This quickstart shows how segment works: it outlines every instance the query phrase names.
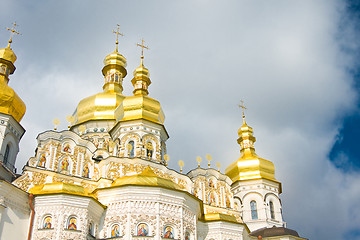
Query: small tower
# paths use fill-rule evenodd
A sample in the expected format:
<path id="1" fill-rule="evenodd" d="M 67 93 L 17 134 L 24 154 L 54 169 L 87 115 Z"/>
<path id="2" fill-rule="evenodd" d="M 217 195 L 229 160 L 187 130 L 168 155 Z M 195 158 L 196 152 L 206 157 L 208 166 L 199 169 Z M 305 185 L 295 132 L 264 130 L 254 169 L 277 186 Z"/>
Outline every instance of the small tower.
<path id="1" fill-rule="evenodd" d="M 239 106 L 243 108 L 243 123 L 238 132 L 239 137 L 237 141 L 241 148 L 241 155 L 239 159 L 226 168 L 225 174 L 230 177 L 233 182 L 231 191 L 235 193 L 234 200 L 241 208 L 243 219 L 251 231 L 265 227 L 271 227 L 275 226 L 280 227 L 286 225 L 282 218 L 281 203 L 279 196 L 281 192 L 281 183 L 275 179 L 275 168 L 272 162 L 259 157 L 255 152 L 254 144 L 256 140 L 253 134 L 253 129 L 246 124 L 244 111 L 245 107 L 243 104 Z"/>
<path id="2" fill-rule="evenodd" d="M 125 97 L 122 93 L 123 89 L 122 83 L 127 74 L 126 66 L 127 62 L 126 58 L 118 52 L 118 36 L 124 36 L 119 31 L 119 25 L 117 25 L 117 30 L 112 32 L 116 34 L 115 51 L 107 55 L 103 61 L 104 65 L 102 72 L 104 79 L 103 91 L 94 95 L 85 98 L 80 101 L 73 115 L 74 119 L 74 122 L 70 129 L 75 132 L 80 133 L 79 127 L 83 125 L 86 131 L 82 133 L 95 133 L 96 135 L 97 130 L 104 130 L 100 132 L 107 132 L 115 125 L 115 110 L 121 103 Z"/>
<path id="3" fill-rule="evenodd" d="M 15 177 L 15 171 L 16 173 L 15 165 L 16 157 L 19 151 L 19 143 L 25 131 L 25 129 L 19 124 L 26 111 L 26 107 L 24 103 L 12 88 L 8 86 L 9 80 L 9 76 L 14 73 L 15 69 L 14 63 L 17 58 L 11 48 L 12 38 L 14 34 L 19 34 L 14 28 L 17 26 L 15 22 L 12 29 L 7 29 L 11 31 L 11 36 L 7 47 L 0 50 L 0 176 L 8 181 L 12 181 Z"/>
<path id="4" fill-rule="evenodd" d="M 116 110 L 115 114 L 117 122 L 115 126 L 110 133 L 113 139 L 118 139 L 122 144 L 120 151 L 120 156 L 132 158 L 137 157 L 163 164 L 167 163 L 163 158 L 166 153 L 166 147 L 165 142 L 169 137 L 165 128 L 164 123 L 165 117 L 159 101 L 148 96 L 149 93 L 148 88 L 151 83 L 149 71 L 144 65 L 143 60 L 143 48 L 148 49 L 148 47 L 144 45 L 143 39 L 141 43 L 136 45 L 141 47 L 141 61 L 140 66 L 135 69 L 133 73 L 134 77 L 131 81 L 134 87 L 133 96 L 126 97 L 121 104 Z"/>

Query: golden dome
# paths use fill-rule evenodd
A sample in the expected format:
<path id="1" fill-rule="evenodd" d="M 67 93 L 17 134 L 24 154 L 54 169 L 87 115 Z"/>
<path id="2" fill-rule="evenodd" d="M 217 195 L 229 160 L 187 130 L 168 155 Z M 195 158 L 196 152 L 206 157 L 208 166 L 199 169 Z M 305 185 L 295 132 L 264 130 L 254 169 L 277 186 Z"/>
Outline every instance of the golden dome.
<path id="1" fill-rule="evenodd" d="M 141 56 L 141 63 L 139 67 L 135 69 L 133 73 L 134 77 L 131 81 L 134 87 L 133 96 L 126 97 L 121 104 L 117 110 L 115 114 L 117 121 L 125 121 L 139 119 L 145 119 L 156 123 L 163 124 L 165 119 L 165 117 L 162 109 L 160 103 L 156 100 L 148 96 L 148 87 L 151 83 L 150 76 L 148 69 L 143 65 L 143 56 Z"/>
<path id="2" fill-rule="evenodd" d="M 165 119 L 165 116 L 159 102 L 158 101 L 147 96 L 129 96 L 131 97 L 126 97 L 116 111 L 115 114 L 117 121 L 126 121 L 130 120 L 143 119 L 151 121 L 156 123 L 163 124 Z"/>
<path id="3" fill-rule="evenodd" d="M 10 40 L 9 45 L 5 48 L 0 50 L 0 112 L 10 115 L 19 123 L 26 111 L 26 107 L 24 103 L 21 99 L 10 86 L 8 86 L 9 79 L 9 75 L 13 74 L 15 70 L 14 62 L 15 62 L 17 58 L 15 54 L 10 47 Z"/>
<path id="4" fill-rule="evenodd" d="M 115 110 L 122 102 L 125 96 L 118 92 L 102 92 L 86 98 L 80 101 L 77 107 L 75 114 L 75 124 L 79 124 L 91 120 L 98 120 L 102 119 L 109 120 L 115 120 Z"/>
<path id="5" fill-rule="evenodd" d="M 130 176 L 126 176 L 118 178 L 112 183 L 111 187 L 120 186 L 132 185 L 147 186 L 162 187 L 166 188 L 171 189 L 181 190 L 181 187 L 173 181 L 157 176 L 152 169 L 148 166 L 144 171 L 139 174 Z"/>
<path id="6" fill-rule="evenodd" d="M 104 67 L 102 71 L 103 75 L 105 76 L 108 70 L 112 68 L 115 68 L 120 70 L 123 76 L 123 79 L 127 74 L 127 72 L 125 68 L 126 68 L 127 64 L 126 58 L 117 51 L 117 48 L 114 52 L 106 56 L 104 60 Z"/>
<path id="7" fill-rule="evenodd" d="M 0 58 L 4 60 L 6 60 L 12 63 L 13 64 L 14 64 L 17 58 L 15 54 L 12 50 L 9 45 L 6 48 L 2 49 L 0 49 Z"/>
<path id="8" fill-rule="evenodd" d="M 275 168 L 272 162 L 262 158 L 258 157 L 255 151 L 254 147 L 254 143 L 256 139 L 253 135 L 253 129 L 245 123 L 245 118 L 243 118 L 243 124 L 238 131 L 239 137 L 237 141 L 241 147 L 241 157 L 236 161 L 227 167 L 224 173 L 231 178 L 233 182 L 240 180 L 245 180 L 258 179 L 262 178 L 271 180 L 276 181 L 275 176 Z"/>
<path id="9" fill-rule="evenodd" d="M 118 53 L 117 48 L 114 52 L 106 56 L 104 61 L 104 65 L 102 72 L 105 78 L 105 82 L 103 88 L 104 91 L 102 92 L 86 98 L 80 101 L 74 114 L 75 120 L 75 124 L 79 124 L 91 120 L 97 120 L 101 119 L 110 120 L 115 120 L 115 110 L 122 102 L 125 97 L 122 93 L 123 89 L 122 84 L 123 78 L 126 76 L 127 72 L 125 68 L 126 66 L 126 61 L 125 57 Z"/>

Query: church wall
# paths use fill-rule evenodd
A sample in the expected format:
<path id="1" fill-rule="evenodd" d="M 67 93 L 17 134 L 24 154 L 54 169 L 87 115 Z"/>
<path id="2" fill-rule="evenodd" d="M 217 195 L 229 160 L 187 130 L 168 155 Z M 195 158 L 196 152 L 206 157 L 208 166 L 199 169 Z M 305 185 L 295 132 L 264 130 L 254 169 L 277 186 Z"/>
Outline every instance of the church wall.
<path id="1" fill-rule="evenodd" d="M 285 225 L 286 223 L 283 221 L 281 209 L 281 203 L 279 197 L 279 193 L 280 191 L 278 183 L 269 180 L 263 179 L 257 179 L 259 180 L 238 181 L 232 186 L 232 190 L 241 203 L 241 210 L 244 222 L 246 223 L 251 231 L 264 227 L 269 227 L 276 226 L 280 227 Z M 274 214 L 275 216 L 272 220 L 270 209 L 270 201 L 274 202 L 273 203 L 274 209 Z M 252 211 L 251 202 L 256 202 L 256 208 L 255 219 L 254 216 L 254 211 Z"/>
<path id="2" fill-rule="evenodd" d="M 144 226 L 147 233 L 155 239 L 162 239 L 166 233 L 169 226 L 175 239 L 184 239 L 186 232 L 189 232 L 191 239 L 196 239 L 197 227 L 197 220 L 201 215 L 200 202 L 186 193 L 162 188 L 152 187 L 128 186 L 102 190 L 98 192 L 98 200 L 107 207 L 100 236 L 104 238 L 111 236 L 112 228 L 115 224 L 119 224 L 119 233 L 124 239 L 128 239 L 139 234 L 143 231 L 142 226 Z"/>
<path id="3" fill-rule="evenodd" d="M 246 229 L 245 225 L 227 222 L 221 221 L 215 221 L 213 222 L 199 222 L 198 227 L 198 236 L 197 240 L 248 240 L 248 233 Z"/>
<path id="4" fill-rule="evenodd" d="M 15 239 L 26 239 L 28 231 L 30 214 L 30 209 L 28 203 L 28 194 L 19 189 L 7 182 L 0 180 L 0 239 Z"/>
<path id="5" fill-rule="evenodd" d="M 103 213 L 103 207 L 93 199 L 86 197 L 63 194 L 59 194 L 55 195 L 35 196 L 35 216 L 32 239 L 35 240 L 44 238 L 57 240 L 68 239 L 85 239 L 89 232 L 89 226 L 92 222 L 94 230 L 94 235 L 98 235 L 98 228 L 102 213 Z"/>
<path id="6" fill-rule="evenodd" d="M 15 163 L 17 155 L 19 151 L 19 142 L 21 138 L 25 131 L 19 123 L 11 116 L 6 114 L 0 113 L 0 160 L 12 172 L 15 168 Z M 5 154 L 7 145 L 9 148 L 8 158 L 5 164 Z M 0 176 L 5 176 L 4 174 Z"/>

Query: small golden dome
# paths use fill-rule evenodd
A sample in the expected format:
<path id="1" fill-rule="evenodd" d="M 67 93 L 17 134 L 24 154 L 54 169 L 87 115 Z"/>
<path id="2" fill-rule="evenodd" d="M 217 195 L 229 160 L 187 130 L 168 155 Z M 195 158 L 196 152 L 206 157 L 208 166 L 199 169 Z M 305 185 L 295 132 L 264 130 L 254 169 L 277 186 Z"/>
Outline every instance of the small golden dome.
<path id="1" fill-rule="evenodd" d="M 140 66 L 135 69 L 133 73 L 135 79 L 136 78 L 150 78 L 149 70 L 143 65 L 143 57 L 142 55 L 141 62 Z"/>
<path id="2" fill-rule="evenodd" d="M 122 74 L 123 79 L 127 74 L 126 68 L 127 64 L 127 59 L 116 50 L 114 52 L 106 56 L 104 60 L 104 65 L 105 65 L 102 71 L 103 75 L 105 76 L 108 70 L 112 69 L 110 68 L 115 68 L 119 70 Z"/>
<path id="3" fill-rule="evenodd" d="M 156 123 L 163 124 L 165 119 L 165 117 L 159 101 L 156 100 L 148 96 L 148 87 L 151 83 L 150 76 L 148 69 L 143 65 L 143 56 L 141 56 L 141 63 L 139 67 L 135 69 L 134 74 L 133 72 L 134 77 L 131 81 L 134 87 L 133 96 L 126 97 L 116 111 L 115 115 L 117 121 L 124 121 L 140 119 L 145 119 Z"/>
<path id="4" fill-rule="evenodd" d="M 119 52 L 118 54 L 117 47 L 114 52 L 106 56 L 104 62 L 104 66 L 102 70 L 105 80 L 103 88 L 104 91 L 102 92 L 86 98 L 80 101 L 78 105 L 74 114 L 75 120 L 75 125 L 91 120 L 98 120 L 102 119 L 109 120 L 115 120 L 115 112 L 116 108 L 120 105 L 125 97 L 122 93 L 123 88 L 122 85 L 123 78 L 126 76 L 127 72 L 125 68 L 126 66 L 126 59 Z"/>
<path id="5" fill-rule="evenodd" d="M 126 121 L 130 120 L 143 119 L 151 121 L 156 123 L 163 124 L 165 119 L 165 116 L 161 107 L 160 103 L 156 100 L 147 96 L 139 95 L 137 96 L 130 96 L 125 98 L 120 106 L 116 109 L 115 116 L 117 121 Z"/>
<path id="6" fill-rule="evenodd" d="M 16 121 L 20 122 L 24 115 L 26 110 L 26 107 L 24 103 L 21 99 L 10 86 L 8 86 L 9 79 L 9 75 L 11 75 L 15 70 L 14 62 L 15 62 L 17 57 L 10 47 L 10 41 L 9 44 L 5 49 L 0 49 L 0 112 L 13 116 Z"/>
<path id="7" fill-rule="evenodd" d="M 17 57 L 10 47 L 9 46 L 3 49 L 0 49 L 0 58 L 8 61 L 12 63 L 13 64 L 14 64 L 17 58 Z"/>
<path id="8" fill-rule="evenodd" d="M 171 189 L 181 190 L 181 187 L 173 181 L 157 176 L 152 169 L 148 166 L 144 171 L 139 174 L 130 176 L 126 176 L 118 178 L 112 183 L 111 187 L 119 186 L 134 185 L 145 186 L 162 187 L 166 188 Z"/>
<path id="9" fill-rule="evenodd" d="M 240 180 L 260 179 L 263 178 L 271 180 L 276 181 L 275 176 L 275 168 L 272 162 L 262 158 L 258 157 L 255 152 L 254 143 L 256 139 L 253 135 L 253 129 L 245 123 L 245 116 L 243 119 L 243 124 L 238 131 L 239 137 L 237 141 L 241 147 L 241 157 L 226 168 L 225 174 L 231 178 L 233 182 Z"/>

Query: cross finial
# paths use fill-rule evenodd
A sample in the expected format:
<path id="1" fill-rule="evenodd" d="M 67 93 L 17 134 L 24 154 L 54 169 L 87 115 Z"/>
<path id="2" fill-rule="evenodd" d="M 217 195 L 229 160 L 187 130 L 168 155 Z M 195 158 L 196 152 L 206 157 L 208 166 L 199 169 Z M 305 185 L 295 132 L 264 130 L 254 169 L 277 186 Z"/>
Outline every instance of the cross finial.
<path id="1" fill-rule="evenodd" d="M 149 47 L 144 45 L 144 41 L 142 38 L 141 43 L 142 44 L 137 43 L 137 46 L 141 47 L 141 63 L 143 63 L 143 57 L 144 59 L 143 52 L 144 48 L 148 50 L 149 50 Z"/>
<path id="2" fill-rule="evenodd" d="M 119 34 L 120 36 L 124 36 L 124 34 L 120 33 L 119 30 L 119 24 L 117 24 L 117 29 L 115 32 L 113 29 L 113 33 L 116 34 L 116 43 L 115 41 L 116 45 L 116 51 L 118 51 L 118 42 L 119 44 L 118 39 Z"/>
<path id="3" fill-rule="evenodd" d="M 10 46 L 12 42 L 13 35 L 15 34 L 19 35 L 20 33 L 14 29 L 16 28 L 14 27 L 20 26 L 16 24 L 16 21 L 15 23 L 14 21 L 13 26 L 10 30 L 10 28 L 6 28 L 7 30 L 11 32 L 10 35 L 9 43 L 7 47 L 10 48 Z"/>
<path id="4" fill-rule="evenodd" d="M 244 104 L 244 102 L 245 101 L 241 100 L 241 104 L 238 104 L 239 107 L 242 108 L 242 114 L 244 120 L 245 118 L 245 110 L 247 109 Z"/>

